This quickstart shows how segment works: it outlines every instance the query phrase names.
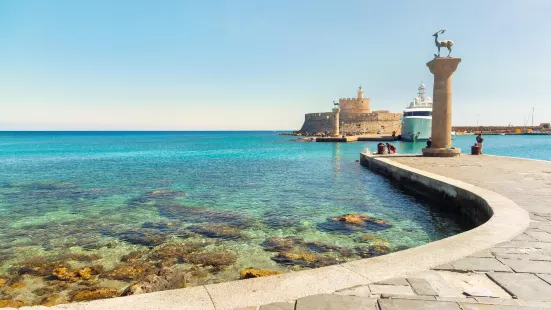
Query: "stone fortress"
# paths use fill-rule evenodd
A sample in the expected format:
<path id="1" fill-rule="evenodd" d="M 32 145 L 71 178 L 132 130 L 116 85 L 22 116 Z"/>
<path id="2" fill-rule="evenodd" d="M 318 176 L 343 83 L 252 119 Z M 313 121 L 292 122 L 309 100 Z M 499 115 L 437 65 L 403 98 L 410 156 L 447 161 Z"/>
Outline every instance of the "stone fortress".
<path id="1" fill-rule="evenodd" d="M 364 98 L 364 93 L 362 87 L 360 86 L 357 93 L 357 98 L 339 98 L 339 105 L 340 109 L 339 120 L 340 134 L 351 135 L 357 135 L 377 133 L 391 133 L 395 131 L 400 135 L 401 119 L 402 113 L 392 113 L 386 110 L 371 111 L 371 102 L 370 98 Z M 336 114 L 335 112 L 323 112 L 319 113 L 311 113 L 305 114 L 305 120 L 299 132 L 304 135 L 316 135 L 322 133 L 326 130 L 332 135 L 336 131 L 334 127 Z"/>

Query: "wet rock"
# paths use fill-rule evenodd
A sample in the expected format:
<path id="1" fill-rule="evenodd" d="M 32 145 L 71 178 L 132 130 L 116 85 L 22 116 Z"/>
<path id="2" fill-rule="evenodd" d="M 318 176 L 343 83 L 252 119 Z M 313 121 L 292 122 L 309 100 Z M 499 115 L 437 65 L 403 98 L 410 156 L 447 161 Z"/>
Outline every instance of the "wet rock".
<path id="1" fill-rule="evenodd" d="M 0 299 L 0 308 L 10 307 L 17 308 L 22 307 L 27 305 L 25 302 L 17 300 L 14 300 Z"/>
<path id="2" fill-rule="evenodd" d="M 240 274 L 241 279 L 244 279 L 262 277 L 276 275 L 280 274 L 280 272 L 276 271 L 260 269 L 259 269 L 248 268 L 241 271 Z"/>
<path id="3" fill-rule="evenodd" d="M 184 260 L 185 262 L 197 265 L 214 267 L 216 269 L 220 269 L 231 265 L 235 263 L 237 259 L 236 255 L 229 253 L 201 252 L 203 253 L 193 253 L 185 255 Z"/>
<path id="4" fill-rule="evenodd" d="M 368 223 L 372 223 L 376 224 L 381 225 L 391 226 L 391 223 L 381 219 L 373 218 L 365 214 L 348 214 L 334 218 L 331 218 L 331 220 L 338 221 L 343 223 L 357 225 L 364 226 Z"/>
<path id="5" fill-rule="evenodd" d="M 187 228 L 191 231 L 202 235 L 207 237 L 214 238 L 218 238 L 232 240 L 239 239 L 243 238 L 239 227 L 232 226 L 220 224 L 207 224 L 203 225 L 196 225 Z"/>
<path id="6" fill-rule="evenodd" d="M 358 247 L 357 246 L 356 251 L 359 256 L 363 258 L 367 258 L 386 254 L 390 252 L 390 248 L 388 246 L 382 245 L 370 245 L 372 246 L 368 246 Z"/>
<path id="7" fill-rule="evenodd" d="M 97 288 L 88 288 L 82 289 L 72 292 L 71 297 L 71 301 L 88 301 L 100 299 L 116 297 L 120 295 L 120 293 L 117 289 L 96 287 Z"/>
<path id="8" fill-rule="evenodd" d="M 91 279 L 95 275 L 101 272 L 94 267 L 88 267 L 80 269 L 74 270 L 64 267 L 60 268 L 53 269 L 52 276 L 55 278 L 62 281 L 74 282 Z"/>
<path id="9" fill-rule="evenodd" d="M 144 277 L 148 274 L 154 271 L 153 267 L 147 264 L 132 263 L 134 264 L 119 265 L 112 270 L 106 272 L 101 275 L 102 277 L 110 279 L 127 281 L 132 280 L 140 279 Z"/>
<path id="10" fill-rule="evenodd" d="M 163 268 L 156 273 L 152 275 L 148 275 L 144 280 L 133 284 L 129 286 L 123 291 L 122 296 L 134 295 L 158 291 L 181 288 L 185 280 L 185 272 L 167 268 Z"/>
<path id="11" fill-rule="evenodd" d="M 55 305 L 67 303 L 60 295 L 54 294 L 56 295 L 47 296 L 42 299 L 39 304 L 43 306 L 45 306 L 50 307 Z"/>
<path id="12" fill-rule="evenodd" d="M 4 293 L 9 295 L 13 293 L 26 287 L 26 284 L 22 282 L 16 281 L 6 286 L 4 290 Z"/>
<path id="13" fill-rule="evenodd" d="M 0 278 L 0 288 L 2 288 L 8 281 L 8 279 L 6 278 Z"/>
<path id="14" fill-rule="evenodd" d="M 332 233 L 351 233 L 361 231 L 370 230 L 375 231 L 379 230 L 383 230 L 391 227 L 393 225 L 389 222 L 381 219 L 373 218 L 368 215 L 364 214 L 347 214 L 334 218 L 329 218 L 326 222 L 318 224 L 318 229 Z"/>
<path id="15" fill-rule="evenodd" d="M 303 239 L 301 238 L 290 236 L 285 237 L 270 237 L 265 240 L 261 245 L 264 247 L 266 251 L 277 252 L 286 252 L 291 250 L 297 245 L 303 243 Z"/>
<path id="16" fill-rule="evenodd" d="M 52 273 L 54 269 L 59 268 L 69 268 L 68 264 L 64 262 L 56 261 L 49 261 L 43 258 L 33 258 L 27 260 L 23 262 L 19 265 L 14 266 L 11 270 L 17 274 L 22 275 L 27 274 L 37 276 L 48 276 Z"/>
<path id="17" fill-rule="evenodd" d="M 132 244 L 141 245 L 152 247 L 157 246 L 161 244 L 166 240 L 167 236 L 154 230 L 146 229 L 137 229 L 133 230 L 128 230 L 121 232 L 118 236 L 118 238 L 124 241 L 128 242 Z"/>

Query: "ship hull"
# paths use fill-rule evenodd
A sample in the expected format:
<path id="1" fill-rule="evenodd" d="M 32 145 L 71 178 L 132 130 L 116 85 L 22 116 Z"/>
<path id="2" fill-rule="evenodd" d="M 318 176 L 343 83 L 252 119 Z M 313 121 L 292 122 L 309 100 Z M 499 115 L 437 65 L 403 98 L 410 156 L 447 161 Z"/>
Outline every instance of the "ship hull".
<path id="1" fill-rule="evenodd" d="M 402 140 L 412 142 L 420 141 L 424 141 L 428 140 L 431 136 L 432 126 L 432 117 L 404 117 L 402 120 L 402 126 L 401 130 Z"/>

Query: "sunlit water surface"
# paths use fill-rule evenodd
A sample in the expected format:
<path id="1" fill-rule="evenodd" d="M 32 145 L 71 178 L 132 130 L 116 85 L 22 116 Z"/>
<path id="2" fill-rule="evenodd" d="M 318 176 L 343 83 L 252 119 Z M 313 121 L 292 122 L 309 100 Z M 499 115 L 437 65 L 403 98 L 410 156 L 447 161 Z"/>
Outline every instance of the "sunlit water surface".
<path id="1" fill-rule="evenodd" d="M 399 191 L 386 179 L 361 167 L 357 161 L 360 152 L 367 148 L 375 150 L 377 143 L 306 143 L 272 132 L 78 132 L 74 133 L 4 132 L 0 134 L 0 304 L 17 301 L 28 304 L 50 304 L 114 296 L 131 284 L 164 267 L 176 269 L 186 274 L 181 287 L 239 279 L 241 270 L 249 267 L 287 272 L 333 264 L 417 246 L 461 232 L 469 227 L 428 203 Z M 551 139 L 544 137 L 496 137 L 486 137 L 485 153 L 551 160 Z M 384 224 L 371 223 L 361 227 L 346 225 L 330 219 L 349 213 L 360 213 L 384 220 Z M 400 153 L 418 153 L 425 143 L 396 143 Z M 474 137 L 456 137 L 454 144 L 467 150 Z M 90 293 L 90 288 L 109 288 L 99 293 Z"/>

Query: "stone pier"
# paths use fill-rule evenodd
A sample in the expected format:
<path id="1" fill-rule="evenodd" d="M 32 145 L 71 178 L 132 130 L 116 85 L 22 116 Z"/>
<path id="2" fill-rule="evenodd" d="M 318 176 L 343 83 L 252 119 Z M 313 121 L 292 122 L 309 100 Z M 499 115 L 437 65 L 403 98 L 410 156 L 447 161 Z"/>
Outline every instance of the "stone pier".
<path id="1" fill-rule="evenodd" d="M 432 144 L 431 148 L 423 148 L 423 156 L 444 157 L 451 157 L 460 155 L 460 149 L 451 149 L 452 109 L 452 76 L 462 59 L 458 58 L 436 58 L 426 64 L 434 76 L 433 97 L 432 128 Z"/>

